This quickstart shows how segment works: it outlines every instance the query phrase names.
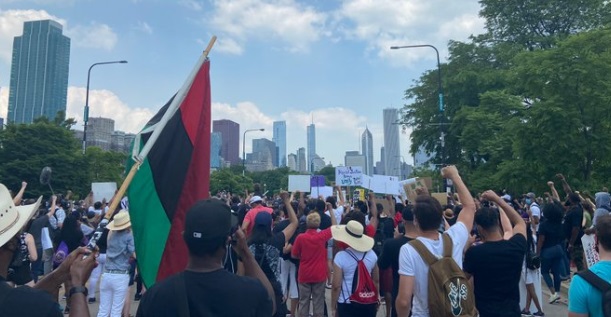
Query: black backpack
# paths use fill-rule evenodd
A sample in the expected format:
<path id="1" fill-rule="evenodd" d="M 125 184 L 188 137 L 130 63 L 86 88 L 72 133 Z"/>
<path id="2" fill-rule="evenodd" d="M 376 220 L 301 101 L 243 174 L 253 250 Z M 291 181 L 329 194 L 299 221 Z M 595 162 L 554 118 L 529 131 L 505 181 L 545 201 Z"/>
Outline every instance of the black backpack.
<path id="1" fill-rule="evenodd" d="M 380 255 L 383 249 L 383 245 L 386 240 L 393 238 L 394 232 L 394 222 L 393 218 L 389 217 L 380 217 L 374 238 L 375 243 L 373 249 L 377 256 L 381 256 Z"/>
<path id="2" fill-rule="evenodd" d="M 577 274 L 581 277 L 587 282 L 600 291 L 602 296 L 603 316 L 611 316 L 611 284 L 607 282 L 590 270 L 589 269 L 580 272 Z"/>

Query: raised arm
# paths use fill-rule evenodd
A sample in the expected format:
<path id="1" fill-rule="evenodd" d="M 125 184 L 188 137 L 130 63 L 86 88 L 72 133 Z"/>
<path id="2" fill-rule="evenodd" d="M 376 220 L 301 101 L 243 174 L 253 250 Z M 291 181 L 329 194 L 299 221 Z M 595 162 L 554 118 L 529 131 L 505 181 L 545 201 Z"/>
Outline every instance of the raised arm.
<path id="1" fill-rule="evenodd" d="M 443 177 L 452 180 L 458 194 L 459 200 L 462 202 L 463 206 L 462 210 L 458 216 L 457 221 L 462 222 L 466 227 L 469 233 L 472 229 L 474 218 L 475 210 L 476 210 L 474 201 L 467 187 L 464 183 L 456 167 L 452 165 L 442 168 L 441 173 Z"/>
<path id="2" fill-rule="evenodd" d="M 375 200 L 375 193 L 371 191 L 369 194 L 368 198 L 369 202 L 369 206 L 371 214 L 370 224 L 373 228 L 377 230 L 378 225 L 379 221 L 378 216 L 378 212 Z"/>
<path id="3" fill-rule="evenodd" d="M 13 199 L 14 204 L 18 206 L 19 204 L 20 206 L 23 196 L 23 195 L 27 186 L 27 182 L 23 181 L 21 185 L 21 187 L 19 191 L 15 197 Z"/>
<path id="4" fill-rule="evenodd" d="M 495 202 L 502 210 L 509 220 L 511 222 L 510 225 L 513 225 L 513 235 L 520 234 L 526 237 L 526 224 L 522 218 L 513 207 L 512 207 L 505 201 L 501 198 L 492 190 L 487 190 L 484 194 L 485 199 Z"/>
<path id="5" fill-rule="evenodd" d="M 386 198 L 388 202 L 390 207 L 389 208 L 390 217 L 392 217 L 394 218 L 396 212 L 395 209 L 395 203 L 394 199 L 392 195 L 387 195 Z"/>
<path id="6" fill-rule="evenodd" d="M 556 190 L 554 182 L 550 181 L 548 181 L 547 184 L 550 188 L 551 194 L 552 194 L 552 198 L 557 201 L 560 201 L 560 198 L 557 190 Z"/>
<path id="7" fill-rule="evenodd" d="M 345 201 L 343 193 L 340 186 L 335 186 L 336 190 L 337 190 L 339 199 L 338 202 L 339 205 L 343 206 L 345 205 Z"/>
<path id="8" fill-rule="evenodd" d="M 295 212 L 291 204 L 291 200 L 287 192 L 280 192 L 280 196 L 283 201 L 288 213 L 289 221 L 289 225 L 282 231 L 285 237 L 285 240 L 288 241 L 292 237 L 298 226 L 298 220 Z"/>
<path id="9" fill-rule="evenodd" d="M 563 191 L 564 190 L 566 195 L 568 196 L 569 194 L 573 192 L 571 188 L 563 174 L 560 173 L 555 176 L 562 182 Z"/>

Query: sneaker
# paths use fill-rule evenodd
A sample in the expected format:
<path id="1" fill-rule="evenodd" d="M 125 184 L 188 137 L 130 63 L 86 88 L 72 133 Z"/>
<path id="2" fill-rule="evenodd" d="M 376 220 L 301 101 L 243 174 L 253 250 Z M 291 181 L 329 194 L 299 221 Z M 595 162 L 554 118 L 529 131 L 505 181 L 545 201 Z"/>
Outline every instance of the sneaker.
<path id="1" fill-rule="evenodd" d="M 560 295 L 556 293 L 555 293 L 551 295 L 550 294 L 549 303 L 550 304 L 552 304 L 556 302 L 560 299 Z"/>
<path id="2" fill-rule="evenodd" d="M 91 304 L 95 303 L 96 302 L 96 298 L 94 297 L 92 298 L 88 298 L 88 303 Z"/>
<path id="3" fill-rule="evenodd" d="M 325 289 L 330 289 L 333 287 L 331 286 L 333 285 L 326 283 L 325 287 L 327 288 Z"/>
<path id="4" fill-rule="evenodd" d="M 524 317 L 530 317 L 534 316 L 529 312 L 531 311 L 522 310 L 521 312 L 521 316 Z"/>
<path id="5" fill-rule="evenodd" d="M 533 312 L 533 316 L 545 316 L 545 314 L 543 312 L 539 311 L 534 313 Z"/>

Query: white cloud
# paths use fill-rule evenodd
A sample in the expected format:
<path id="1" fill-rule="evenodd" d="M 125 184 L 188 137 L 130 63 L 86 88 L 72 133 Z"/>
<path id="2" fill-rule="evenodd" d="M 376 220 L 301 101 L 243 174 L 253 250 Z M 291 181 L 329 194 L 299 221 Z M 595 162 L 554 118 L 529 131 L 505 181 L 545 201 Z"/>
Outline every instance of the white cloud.
<path id="1" fill-rule="evenodd" d="M 147 23 L 142 21 L 138 21 L 136 26 L 134 28 L 135 30 L 140 31 L 147 34 L 151 35 L 153 32 L 153 30 L 151 26 Z"/>
<path id="2" fill-rule="evenodd" d="M 425 49 L 390 50 L 390 46 L 401 45 L 431 44 L 439 48 L 442 60 L 447 54 L 447 44 L 449 40 L 465 40 L 472 34 L 477 34 L 482 32 L 484 28 L 484 21 L 477 14 L 480 8 L 477 0 L 450 1 L 444 0 L 431 0 L 427 1 L 415 0 L 398 1 L 394 0 L 344 0 L 340 9 L 334 15 L 341 31 L 347 39 L 352 39 L 366 42 L 368 46 L 368 51 L 374 52 L 378 57 L 388 60 L 395 65 L 411 65 L 417 60 L 424 58 L 435 60 L 435 54 Z"/>
<path id="3" fill-rule="evenodd" d="M 221 36 L 229 36 L 243 45 L 251 38 L 258 38 L 281 43 L 281 47 L 292 52 L 307 52 L 311 44 L 317 41 L 324 32 L 324 25 L 327 18 L 326 14 L 319 12 L 312 8 L 298 3 L 292 0 L 213 0 L 214 12 L 209 17 L 211 26 L 221 32 Z"/>
<path id="4" fill-rule="evenodd" d="M 234 55 L 240 55 L 243 53 L 244 49 L 237 41 L 231 38 L 219 38 L 216 43 L 215 46 L 214 51 L 217 51 Z M 202 45 L 206 45 L 207 44 L 202 42 L 204 41 L 200 41 Z"/>
<path id="5" fill-rule="evenodd" d="M 184 7 L 185 7 L 190 10 L 195 11 L 201 11 L 203 8 L 202 3 L 201 5 L 200 1 L 192 0 L 182 0 L 178 2 L 178 3 Z"/>
<path id="6" fill-rule="evenodd" d="M 106 90 L 89 90 L 89 97 L 90 117 L 99 117 L 112 118 L 115 122 L 115 129 L 131 133 L 138 133 L 156 112 L 147 108 L 134 108 L 127 105 L 116 95 L 112 91 Z M 78 123 L 77 129 L 82 130 L 83 118 L 83 113 L 86 96 L 86 88 L 72 86 L 68 88 L 67 107 L 67 117 L 75 118 Z"/>
<path id="7" fill-rule="evenodd" d="M 87 26 L 79 25 L 69 29 L 65 32 L 67 36 L 71 37 L 73 45 L 80 47 L 88 48 L 103 49 L 108 51 L 112 50 L 118 41 L 118 37 L 111 27 L 106 24 L 94 22 L 92 22 Z"/>
<path id="8" fill-rule="evenodd" d="M 9 64 L 11 62 L 13 38 L 16 36 L 22 35 L 23 31 L 23 23 L 26 21 L 36 20 L 51 19 L 56 21 L 63 25 L 66 25 L 66 21 L 50 14 L 43 10 L 8 10 L 4 11 L 0 10 L 0 59 Z"/>

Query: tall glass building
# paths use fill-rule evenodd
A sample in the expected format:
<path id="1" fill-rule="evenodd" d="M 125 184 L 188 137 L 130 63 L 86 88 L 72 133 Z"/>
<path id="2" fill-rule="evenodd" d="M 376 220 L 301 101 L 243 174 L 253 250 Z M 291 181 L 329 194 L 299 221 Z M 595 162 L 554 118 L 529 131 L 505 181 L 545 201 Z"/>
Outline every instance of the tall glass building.
<path id="1" fill-rule="evenodd" d="M 212 132 L 211 135 L 211 141 L 210 162 L 211 168 L 218 169 L 222 167 L 221 161 L 222 161 L 221 153 L 222 145 L 222 133 L 218 132 Z"/>
<path id="2" fill-rule="evenodd" d="M 286 138 L 286 121 L 274 121 L 273 124 L 273 136 L 272 141 L 275 143 L 277 150 L 276 156 L 278 161 L 274 163 L 275 166 L 280 167 L 287 167 Z"/>
<path id="3" fill-rule="evenodd" d="M 307 164 L 306 162 L 307 169 L 311 169 L 310 165 L 313 159 L 317 158 L 316 153 L 316 147 L 315 126 L 313 122 L 312 124 L 307 126 Z"/>
<path id="4" fill-rule="evenodd" d="M 221 134 L 222 143 L 221 146 L 221 152 L 220 156 L 226 161 L 228 161 L 233 165 L 240 165 L 242 162 L 239 155 L 239 151 L 240 129 L 240 125 L 233 121 L 226 119 L 219 120 L 213 120 L 213 132 L 217 132 Z"/>
<path id="5" fill-rule="evenodd" d="M 397 123 L 398 119 L 398 109 L 394 108 L 383 109 L 383 127 L 384 141 L 385 157 L 384 161 L 385 175 L 399 177 L 401 173 L 399 127 Z"/>
<path id="6" fill-rule="evenodd" d="M 32 123 L 34 119 L 43 116 L 53 120 L 59 111 L 66 111 L 70 50 L 70 39 L 62 34 L 62 25 L 52 20 L 26 21 L 23 28 L 23 35 L 15 37 L 13 43 L 8 114 L 8 122 L 17 123 Z"/>
<path id="7" fill-rule="evenodd" d="M 361 147 L 362 153 L 361 153 L 365 158 L 365 164 L 363 167 L 363 172 L 370 176 L 373 174 L 373 168 L 374 164 L 373 159 L 373 141 L 372 134 L 366 126 L 365 130 L 362 134 L 362 149 Z"/>

